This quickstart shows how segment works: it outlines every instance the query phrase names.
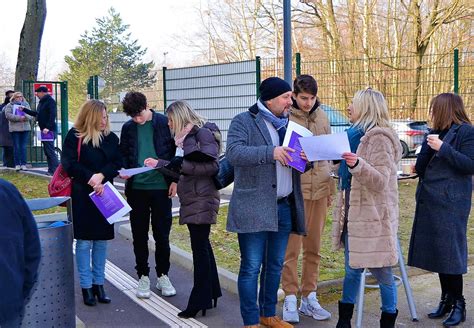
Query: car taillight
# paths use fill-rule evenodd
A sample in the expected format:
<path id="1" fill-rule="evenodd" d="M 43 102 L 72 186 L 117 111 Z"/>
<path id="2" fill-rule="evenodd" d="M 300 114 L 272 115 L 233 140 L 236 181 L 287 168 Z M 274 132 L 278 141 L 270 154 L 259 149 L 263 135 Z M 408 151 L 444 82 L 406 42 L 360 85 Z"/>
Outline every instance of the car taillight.
<path id="1" fill-rule="evenodd" d="M 409 131 L 405 131 L 406 135 L 411 136 L 422 135 L 426 132 L 419 130 L 407 130 Z"/>

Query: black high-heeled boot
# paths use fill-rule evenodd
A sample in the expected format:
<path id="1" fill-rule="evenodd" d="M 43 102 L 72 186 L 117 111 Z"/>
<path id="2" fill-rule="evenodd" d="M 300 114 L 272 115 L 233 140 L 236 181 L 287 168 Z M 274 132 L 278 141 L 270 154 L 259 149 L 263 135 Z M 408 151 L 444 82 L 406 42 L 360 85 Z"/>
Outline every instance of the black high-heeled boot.
<path id="1" fill-rule="evenodd" d="M 450 327 L 459 325 L 460 323 L 465 321 L 466 319 L 466 310 L 465 306 L 466 306 L 464 297 L 455 300 L 451 311 L 447 319 L 443 321 L 443 325 L 446 327 Z"/>
<path id="2" fill-rule="evenodd" d="M 217 297 L 213 299 L 213 307 L 216 308 L 217 306 L 217 302 L 218 298 Z"/>
<path id="3" fill-rule="evenodd" d="M 83 300 L 85 305 L 91 306 L 95 306 L 96 304 L 96 300 L 93 293 L 92 288 L 82 288 Z"/>
<path id="4" fill-rule="evenodd" d="M 93 284 L 92 287 L 93 295 L 96 296 L 99 302 L 107 304 L 111 302 L 111 300 L 106 294 L 103 285 L 97 285 Z"/>
<path id="5" fill-rule="evenodd" d="M 201 312 L 202 310 L 202 315 L 203 317 L 206 316 L 206 309 L 188 309 L 188 308 L 183 311 L 179 313 L 178 314 L 179 317 L 184 318 L 194 318 L 200 310 Z"/>
<path id="6" fill-rule="evenodd" d="M 453 298 L 449 295 L 447 294 L 443 294 L 440 301 L 437 309 L 430 313 L 428 315 L 429 318 L 434 319 L 441 318 L 451 311 L 454 302 Z"/>

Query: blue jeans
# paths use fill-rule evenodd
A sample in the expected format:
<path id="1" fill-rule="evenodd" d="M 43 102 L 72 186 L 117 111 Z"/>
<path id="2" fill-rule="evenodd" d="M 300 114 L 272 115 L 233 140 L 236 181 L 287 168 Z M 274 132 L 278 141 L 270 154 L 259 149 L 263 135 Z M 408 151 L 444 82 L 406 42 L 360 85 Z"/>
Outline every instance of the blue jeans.
<path id="1" fill-rule="evenodd" d="M 48 166 L 48 173 L 53 174 L 58 166 L 59 165 L 58 158 L 56 154 L 53 141 L 43 141 L 42 143 L 44 152 L 47 160 Z"/>
<path id="2" fill-rule="evenodd" d="M 20 132 L 11 132 L 11 134 L 14 146 L 14 162 L 15 166 L 20 165 L 26 165 L 26 149 L 28 141 L 28 139 L 30 131 L 24 131 Z"/>
<path id="3" fill-rule="evenodd" d="M 397 307 L 397 289 L 391 267 L 385 267 L 381 268 L 369 268 L 370 271 L 377 280 L 379 284 L 382 304 L 381 311 L 389 313 L 396 313 Z M 348 238 L 346 232 L 344 237 L 345 243 L 345 274 L 343 284 L 343 293 L 341 302 L 346 303 L 355 304 L 357 299 L 360 284 L 361 276 L 363 269 L 354 269 L 349 266 L 349 261 Z"/>
<path id="4" fill-rule="evenodd" d="M 291 228 L 291 210 L 289 202 L 283 202 L 278 205 L 278 232 L 268 232 L 242 233 L 238 234 L 238 238 L 241 257 L 241 262 L 238 280 L 238 289 L 239 293 L 241 314 L 243 319 L 244 325 L 254 325 L 259 323 L 259 316 L 270 317 L 275 316 L 277 300 L 277 294 L 281 276 L 286 249 Z M 257 293 L 259 272 L 260 274 L 260 289 L 258 302 L 257 306 Z"/>
<path id="5" fill-rule="evenodd" d="M 76 263 L 79 275 L 80 283 L 81 288 L 91 288 L 92 284 L 103 285 L 105 280 L 105 269 L 107 246 L 107 240 L 82 240 L 78 239 L 76 242 Z M 92 259 L 92 270 L 91 267 L 91 257 Z"/>

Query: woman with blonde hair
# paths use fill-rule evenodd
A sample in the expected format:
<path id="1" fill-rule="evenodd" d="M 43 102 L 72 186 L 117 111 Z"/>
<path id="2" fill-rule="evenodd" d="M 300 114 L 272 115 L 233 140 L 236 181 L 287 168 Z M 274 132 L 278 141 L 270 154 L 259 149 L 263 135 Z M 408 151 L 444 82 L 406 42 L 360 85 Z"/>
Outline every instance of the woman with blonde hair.
<path id="1" fill-rule="evenodd" d="M 175 143 L 177 147 L 177 155 L 183 155 L 183 160 L 180 169 L 180 175 L 177 187 L 177 191 L 180 201 L 180 216 L 179 223 L 187 225 L 190 235 L 194 269 L 194 285 L 189 298 L 187 308 L 177 315 L 184 318 L 195 317 L 198 312 L 202 310 L 202 315 L 206 315 L 206 310 L 217 306 L 217 298 L 222 297 L 215 259 L 209 239 L 211 223 L 215 225 L 220 202 L 220 195 L 214 183 L 213 177 L 217 174 L 219 167 L 220 132 L 217 126 L 213 123 L 208 122 L 194 111 L 186 102 L 176 101 L 169 106 L 166 111 L 169 126 L 174 135 Z M 145 160 L 145 165 L 152 167 L 161 166 L 167 163 L 163 160 L 149 158 Z M 177 161 L 172 159 L 171 163 Z"/>
<path id="2" fill-rule="evenodd" d="M 82 105 L 73 128 L 68 133 L 63 144 L 61 163 L 68 174 L 72 179 L 72 202 L 74 237 L 76 241 L 76 261 L 83 297 L 84 304 L 91 306 L 96 305 L 96 297 L 100 303 L 110 303 L 110 299 L 105 293 L 104 289 L 107 240 L 114 239 L 114 230 L 113 225 L 109 224 L 88 195 L 93 191 L 99 195 L 103 193 L 104 183 L 113 182 L 113 178 L 118 175 L 118 171 L 121 167 L 121 158 L 118 146 L 120 139 L 111 131 L 105 104 L 97 100 L 88 100 Z"/>
<path id="3" fill-rule="evenodd" d="M 353 310 L 359 290 L 360 279 L 364 268 L 368 268 L 379 283 L 381 295 L 382 311 L 380 322 L 382 328 L 394 327 L 397 315 L 397 292 L 391 267 L 398 262 L 397 236 L 399 215 L 398 200 L 397 165 L 401 158 L 402 151 L 399 139 L 390 124 L 387 104 L 382 94 L 378 91 L 370 88 L 356 92 L 348 111 L 353 126 L 348 130 L 351 152 L 344 153 L 339 172 L 339 193 L 346 199 L 339 201 L 335 211 L 333 226 L 333 243 L 336 248 L 345 248 L 345 274 L 343 286 L 342 299 L 339 303 L 339 319 L 336 328 L 350 327 Z"/>
<path id="4" fill-rule="evenodd" d="M 443 322 L 444 326 L 449 327 L 458 325 L 466 319 L 466 304 L 463 294 L 463 276 L 467 271 L 468 248 L 467 243 L 467 223 L 471 209 L 472 189 L 472 176 L 474 172 L 474 129 L 466 111 L 461 96 L 451 93 L 442 93 L 432 99 L 430 106 L 431 122 L 432 129 L 423 143 L 415 165 L 419 180 L 416 195 L 416 207 L 408 256 L 408 265 L 438 273 L 441 287 L 441 299 L 438 307 L 428 314 L 429 319 L 440 319 L 449 314 Z"/>
<path id="5" fill-rule="evenodd" d="M 15 170 L 26 170 L 26 160 L 27 162 L 26 150 L 29 138 L 28 139 L 31 129 L 31 123 L 34 119 L 33 117 L 23 112 L 23 108 L 30 109 L 30 105 L 25 100 L 21 92 L 14 92 L 10 99 L 10 103 L 6 105 L 4 109 L 6 118 L 9 122 L 9 131 L 11 134 L 13 142 Z"/>

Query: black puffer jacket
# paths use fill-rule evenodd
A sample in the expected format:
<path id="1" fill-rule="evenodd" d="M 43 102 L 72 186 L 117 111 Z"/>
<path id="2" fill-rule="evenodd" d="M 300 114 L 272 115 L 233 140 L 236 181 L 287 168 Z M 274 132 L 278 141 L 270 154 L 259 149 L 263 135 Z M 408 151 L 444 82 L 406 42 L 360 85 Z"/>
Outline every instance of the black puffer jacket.
<path id="1" fill-rule="evenodd" d="M 168 126 L 168 121 L 167 117 L 153 111 L 152 121 L 154 133 L 153 134 L 153 142 L 156 154 L 159 159 L 165 160 L 169 160 L 175 155 L 176 148 Z M 120 149 L 123 159 L 123 167 L 127 169 L 130 168 L 134 168 L 143 166 L 143 163 L 138 163 L 138 154 L 137 123 L 130 119 L 122 126 L 120 141 Z M 126 191 L 132 186 L 133 178 L 132 177 L 126 181 Z M 169 177 L 165 176 L 168 186 L 172 181 Z"/>
<path id="2" fill-rule="evenodd" d="M 216 125 L 208 122 L 202 128 L 194 127 L 186 137 L 183 143 L 184 157 L 177 191 L 180 201 L 180 224 L 215 224 L 220 202 L 220 195 L 214 184 L 213 176 L 217 174 L 219 167 L 218 159 L 219 155 L 219 142 L 216 138 L 220 133 Z"/>

